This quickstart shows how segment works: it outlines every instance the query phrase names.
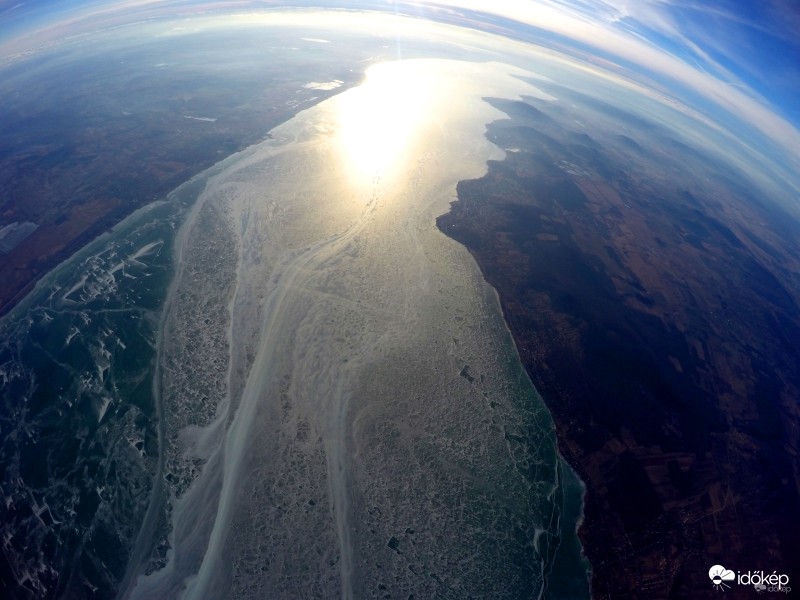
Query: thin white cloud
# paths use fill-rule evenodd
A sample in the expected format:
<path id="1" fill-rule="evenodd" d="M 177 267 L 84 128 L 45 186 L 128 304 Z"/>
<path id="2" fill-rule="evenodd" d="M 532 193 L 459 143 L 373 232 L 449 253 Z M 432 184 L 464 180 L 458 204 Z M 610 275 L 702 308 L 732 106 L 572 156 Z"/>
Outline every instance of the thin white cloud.
<path id="1" fill-rule="evenodd" d="M 800 132 L 790 123 L 779 115 L 732 74 L 708 60 L 709 71 L 692 65 L 625 29 L 621 24 L 625 18 L 634 18 L 691 49 L 691 42 L 665 12 L 657 10 L 666 4 L 658 1 L 634 5 L 624 2 L 600 2 L 595 13 L 581 12 L 576 9 L 577 4 L 551 0 L 506 0 L 499 2 L 484 0 L 438 0 L 438 4 L 497 16 L 558 34 L 595 48 L 604 53 L 618 57 L 686 87 L 712 103 L 757 129 L 781 147 L 791 158 L 791 163 L 800 168 Z"/>
<path id="2" fill-rule="evenodd" d="M 691 0 L 477 0 L 437 0 L 428 6 L 500 17 L 559 35 L 596 49 L 601 53 L 635 65 L 663 80 L 671 80 L 747 123 L 775 142 L 790 159 L 791 163 L 800 171 L 800 134 L 795 126 L 783 118 L 756 93 L 714 57 L 719 55 L 734 60 L 738 51 L 730 40 L 720 40 L 718 33 L 730 25 L 758 28 L 763 25 L 751 23 L 731 11 L 705 5 Z M 90 23 L 119 24 L 125 20 L 209 10 L 254 10 L 291 4 L 297 0 L 261 2 L 234 1 L 230 2 L 128 0 L 120 2 L 97 1 L 86 4 L 42 30 L 30 42 L 67 35 Z M 781 17 L 789 24 L 800 17 L 794 16 L 786 0 L 765 0 L 764 10 L 774 18 Z M 705 23 L 718 24 L 720 29 L 708 34 L 676 17 L 692 12 L 703 15 Z M 658 34 L 684 50 L 686 54 L 673 54 L 651 42 L 648 32 Z M 394 3 L 380 3 L 376 0 L 374 4 L 367 2 L 368 8 L 394 11 Z M 410 2 L 404 6 L 424 11 L 426 3 Z M 314 3 L 324 8 L 336 5 L 325 0 Z M 0 44 L 0 56 L 9 52 Z M 353 0 L 349 6 L 356 9 L 357 3 Z M 480 24 L 473 18 L 472 22 L 478 29 Z"/>

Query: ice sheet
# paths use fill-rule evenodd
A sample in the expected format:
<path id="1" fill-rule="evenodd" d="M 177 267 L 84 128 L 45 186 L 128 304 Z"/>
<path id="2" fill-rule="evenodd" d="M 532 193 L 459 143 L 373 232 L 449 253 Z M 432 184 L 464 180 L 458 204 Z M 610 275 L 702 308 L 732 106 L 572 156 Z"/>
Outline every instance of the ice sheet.
<path id="1" fill-rule="evenodd" d="M 502 115 L 480 99 L 488 92 L 509 97 L 533 93 L 511 66 L 417 59 L 376 65 L 364 84 L 307 110 L 273 132 L 270 140 L 243 153 L 211 178 L 177 239 L 177 275 L 167 302 L 160 354 L 160 394 L 165 413 L 164 478 L 169 482 L 165 534 L 169 547 L 134 584 L 130 597 L 237 598 L 373 597 L 387 587 L 402 597 L 534 597 L 544 590 L 560 532 L 560 478 L 551 420 L 519 365 L 495 298 L 467 251 L 435 229 L 435 217 L 447 210 L 459 180 L 480 176 L 499 151 L 483 138 L 485 123 Z"/>

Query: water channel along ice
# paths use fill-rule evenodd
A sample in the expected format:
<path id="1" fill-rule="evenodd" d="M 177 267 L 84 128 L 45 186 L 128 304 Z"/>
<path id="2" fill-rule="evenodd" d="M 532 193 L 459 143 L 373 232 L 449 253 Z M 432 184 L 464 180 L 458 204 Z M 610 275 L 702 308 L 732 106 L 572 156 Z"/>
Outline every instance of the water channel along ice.
<path id="1" fill-rule="evenodd" d="M 482 100 L 482 96 L 515 97 L 532 89 L 517 77 L 525 72 L 494 63 L 414 60 L 372 66 L 365 83 L 305 111 L 273 131 L 270 139 L 224 162 L 208 174 L 205 187 L 183 225 L 175 247 L 176 271 L 160 329 L 157 391 L 162 420 L 162 485 L 153 501 L 162 513 L 148 515 L 157 543 L 140 540 L 141 548 L 157 546 L 143 575 L 131 579 L 127 596 L 134 598 L 324 598 L 415 597 L 536 597 L 543 593 L 561 533 L 562 474 L 550 417 L 521 368 L 496 300 L 467 251 L 436 229 L 435 218 L 448 210 L 459 180 L 482 176 L 488 160 L 503 157 L 484 137 L 485 123 L 504 116 Z"/>

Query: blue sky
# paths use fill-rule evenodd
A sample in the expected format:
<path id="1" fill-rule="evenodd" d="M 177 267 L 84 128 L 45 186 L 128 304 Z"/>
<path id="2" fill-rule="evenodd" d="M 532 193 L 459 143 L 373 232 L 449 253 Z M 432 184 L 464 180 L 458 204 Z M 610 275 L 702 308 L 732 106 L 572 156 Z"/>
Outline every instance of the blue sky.
<path id="1" fill-rule="evenodd" d="M 405 2 L 401 0 L 285 0 L 211 2 L 207 0 L 94 0 L 78 2 L 71 0 L 0 0 L 0 61 L 17 53 L 33 50 L 50 41 L 92 29 L 143 19 L 211 9 L 254 9 L 287 6 L 339 6 L 399 12 L 491 29 L 491 21 L 512 25 L 506 31 L 534 41 L 560 40 L 559 49 L 572 42 L 576 56 L 587 60 L 600 59 L 611 61 L 629 73 L 637 72 L 663 84 L 663 91 L 686 90 L 706 108 L 716 106 L 756 128 L 800 160 L 800 7 L 800 0 L 708 0 L 438 0 L 434 2 Z"/>
<path id="2" fill-rule="evenodd" d="M 747 2 L 728 1 L 724 2 L 630 2 L 635 8 L 620 18 L 619 26 L 654 42 L 687 62 L 718 76 L 734 85 L 747 86 L 781 111 L 796 125 L 800 122 L 800 103 L 797 98 L 800 83 L 800 2 L 787 0 L 751 0 Z"/>

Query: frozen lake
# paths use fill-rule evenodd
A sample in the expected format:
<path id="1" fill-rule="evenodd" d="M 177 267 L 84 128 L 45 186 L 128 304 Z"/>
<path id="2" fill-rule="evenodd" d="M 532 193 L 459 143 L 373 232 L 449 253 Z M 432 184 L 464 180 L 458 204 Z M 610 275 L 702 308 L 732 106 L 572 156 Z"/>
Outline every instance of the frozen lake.
<path id="1" fill-rule="evenodd" d="M 162 416 L 164 486 L 159 486 L 149 517 L 154 535 L 167 535 L 169 551 L 140 577 L 129 579 L 131 597 L 382 597 L 388 590 L 398 597 L 537 597 L 544 593 L 553 565 L 571 564 L 573 577 L 585 577 L 586 567 L 578 555 L 557 558 L 560 537 L 574 537 L 576 513 L 562 520 L 564 506 L 579 506 L 580 487 L 557 457 L 552 421 L 519 364 L 495 297 L 466 250 L 436 230 L 435 217 L 447 211 L 459 180 L 481 176 L 487 159 L 503 157 L 483 136 L 485 123 L 501 116 L 480 98 L 537 93 L 515 76 L 526 73 L 500 64 L 414 59 L 372 66 L 365 83 L 303 112 L 272 132 L 272 138 L 215 168 L 178 235 L 175 251 L 176 271 L 159 334 L 157 387 Z"/>
<path id="2" fill-rule="evenodd" d="M 152 598 L 301 598 L 438 597 L 557 598 L 588 597 L 587 569 L 574 531 L 581 512 L 581 484 L 557 456 L 552 419 L 522 369 L 493 290 L 486 285 L 469 252 L 436 229 L 436 217 L 447 211 L 460 180 L 482 176 L 487 161 L 503 154 L 484 138 L 485 124 L 503 116 L 481 98 L 543 94 L 518 77 L 534 74 L 498 63 L 421 59 L 374 64 L 365 82 L 319 104 L 272 131 L 269 140 L 226 159 L 129 218 L 54 270 L 0 324 L 0 424 L 4 437 L 0 457 L 4 470 L 1 533 L 16 586 L 41 596 L 88 589 L 97 597 Z"/>

